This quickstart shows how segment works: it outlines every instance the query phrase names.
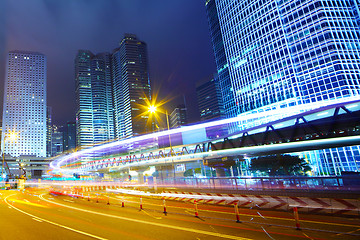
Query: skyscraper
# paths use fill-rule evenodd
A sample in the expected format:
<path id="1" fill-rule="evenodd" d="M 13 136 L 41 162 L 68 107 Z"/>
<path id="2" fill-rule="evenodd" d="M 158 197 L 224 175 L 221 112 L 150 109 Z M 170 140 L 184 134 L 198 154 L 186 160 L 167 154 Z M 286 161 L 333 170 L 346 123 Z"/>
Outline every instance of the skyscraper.
<path id="1" fill-rule="evenodd" d="M 174 109 L 170 114 L 169 125 L 170 123 L 170 128 L 177 128 L 179 127 L 187 124 L 187 109 L 185 105 L 186 104 L 181 104 L 174 108 Z"/>
<path id="2" fill-rule="evenodd" d="M 91 80 L 92 98 L 93 116 L 94 138 L 94 142 L 96 143 L 114 139 L 114 128 L 113 113 L 112 90 L 111 63 L 111 55 L 108 53 L 101 53 L 94 56 L 91 60 Z"/>
<path id="3" fill-rule="evenodd" d="M 75 85 L 76 107 L 76 129 L 77 135 L 76 139 L 77 143 L 77 146 L 82 146 L 94 143 L 94 139 L 93 120 L 92 95 L 91 84 L 91 59 L 93 55 L 90 51 L 84 50 L 79 50 L 76 56 L 75 61 Z"/>
<path id="4" fill-rule="evenodd" d="M 76 147 L 76 122 L 66 122 L 68 123 L 64 126 L 63 137 L 63 143 L 64 149 L 62 150 L 66 151 L 77 148 Z"/>
<path id="5" fill-rule="evenodd" d="M 151 126 L 147 126 L 147 122 L 148 116 L 141 114 L 145 111 L 143 106 L 146 106 L 146 99 L 150 99 L 150 83 L 148 71 L 147 46 L 145 42 L 141 41 L 134 34 L 125 34 L 125 36 L 120 43 L 120 47 L 114 50 L 112 57 L 113 89 L 114 115 L 116 134 L 116 138 L 129 137 L 143 133 L 150 129 Z"/>
<path id="6" fill-rule="evenodd" d="M 336 102 L 359 98 L 360 90 L 360 46 L 359 42 L 360 36 L 359 0 L 341 1 L 325 1 L 303 0 L 295 1 L 279 0 L 262 1 L 258 0 L 250 1 L 206 0 L 205 4 L 208 13 L 210 29 L 212 34 L 216 60 L 219 61 L 225 55 L 217 56 L 216 51 L 223 42 L 226 61 L 229 71 L 232 92 L 237 110 L 242 115 L 252 112 L 264 112 L 285 109 L 291 107 L 293 111 L 279 111 L 282 115 L 269 115 L 268 120 L 281 117 Z M 341 149 L 326 150 L 326 153 L 318 151 L 316 155 L 323 160 L 317 160 L 324 162 L 325 174 L 338 173 L 342 170 L 357 170 L 356 161 L 360 162 L 359 146 Z M 217 65 L 219 73 L 222 69 L 221 65 Z M 334 163 L 336 159 L 341 159 L 339 164 Z M 335 172 L 335 168 L 342 169 Z M 220 85 L 223 93 L 224 88 Z"/>
<path id="7" fill-rule="evenodd" d="M 228 118 L 237 116 L 238 112 L 238 109 L 235 103 L 233 89 L 232 84 L 230 79 L 229 66 L 227 61 L 225 49 L 220 25 L 218 12 L 216 6 L 215 0 L 207 0 L 206 5 L 207 15 L 213 49 L 215 58 L 215 62 L 217 67 L 218 79 L 220 89 L 219 89 L 223 100 L 224 110 L 225 116 Z"/>
<path id="8" fill-rule="evenodd" d="M 80 146 L 97 143 L 109 140 L 114 138 L 113 110 L 112 97 L 111 58 L 109 53 L 102 53 L 95 56 L 89 50 L 79 50 L 75 60 L 75 71 L 76 93 L 76 119 L 77 145 Z"/>
<path id="9" fill-rule="evenodd" d="M 325 101 L 357 96 L 360 92 L 359 77 L 359 11 L 358 4 L 354 1 L 315 1 L 311 0 L 293 1 L 257 1 L 206 0 L 208 14 L 215 4 L 218 18 L 210 21 L 210 27 L 219 21 L 221 32 L 221 38 L 224 46 L 234 98 L 240 114 L 252 110 L 280 108 L 301 104 L 312 103 L 326 104 Z"/>
<path id="10" fill-rule="evenodd" d="M 51 136 L 51 157 L 53 157 L 57 155 L 62 153 L 64 151 L 63 134 L 62 130 L 63 128 L 64 127 L 60 126 L 53 125 L 51 128 L 52 133 Z"/>
<path id="11" fill-rule="evenodd" d="M 9 154 L 14 157 L 22 155 L 30 155 L 38 157 L 46 157 L 46 81 L 47 77 L 46 70 L 46 57 L 42 54 L 33 52 L 17 51 L 12 51 L 8 53 L 6 69 L 5 86 L 3 110 L 2 145 L 5 154 Z M 17 137 L 16 141 L 8 141 L 4 142 L 4 138 L 8 135 L 11 130 L 17 133 Z"/>
<path id="12" fill-rule="evenodd" d="M 222 99 L 219 87 L 218 78 L 217 77 L 209 79 L 208 78 L 198 82 L 196 88 L 197 98 L 199 107 L 200 117 L 202 121 L 213 119 L 218 119 L 224 117 L 224 112 L 223 99 Z"/>

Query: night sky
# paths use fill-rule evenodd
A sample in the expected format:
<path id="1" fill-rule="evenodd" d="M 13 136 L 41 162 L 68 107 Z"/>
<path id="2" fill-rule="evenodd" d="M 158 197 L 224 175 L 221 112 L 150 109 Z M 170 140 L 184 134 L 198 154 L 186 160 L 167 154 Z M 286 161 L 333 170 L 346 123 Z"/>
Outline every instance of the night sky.
<path id="1" fill-rule="evenodd" d="M 198 121 L 199 117 L 195 89 L 196 82 L 211 75 L 216 71 L 204 4 L 205 0 L 37 0 L 0 0 L 0 78 L 1 94 L 0 105 L 2 114 L 4 80 L 5 74 L 4 70 L 7 51 L 22 50 L 41 52 L 47 56 L 47 104 L 53 109 L 53 123 L 62 124 L 75 119 L 74 58 L 78 49 L 88 49 L 94 53 L 105 52 L 110 52 L 117 47 L 125 33 L 135 33 L 139 39 L 147 43 L 150 67 L 149 72 L 153 92 L 159 92 L 160 98 L 175 98 L 167 107 L 169 111 L 175 106 L 183 101 L 183 95 L 185 95 L 190 121 Z"/>

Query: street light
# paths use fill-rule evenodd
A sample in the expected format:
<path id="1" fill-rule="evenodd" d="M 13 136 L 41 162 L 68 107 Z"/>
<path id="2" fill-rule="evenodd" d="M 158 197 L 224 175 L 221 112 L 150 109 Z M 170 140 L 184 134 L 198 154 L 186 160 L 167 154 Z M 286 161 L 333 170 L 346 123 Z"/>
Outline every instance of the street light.
<path id="1" fill-rule="evenodd" d="M 5 146 L 6 139 L 10 139 L 10 141 L 15 141 L 17 137 L 17 133 L 14 131 L 12 131 L 10 130 L 8 135 L 4 134 L 4 137 L 1 148 L 2 156 L 2 169 L 1 176 L 3 180 L 4 178 L 4 174 L 5 162 L 5 158 L 4 154 Z"/>
<path id="2" fill-rule="evenodd" d="M 157 107 L 155 105 L 151 105 L 148 107 L 148 111 L 152 114 L 156 114 L 157 112 Z M 167 123 L 167 128 L 168 132 L 170 130 L 169 123 L 169 116 L 167 110 L 165 110 L 165 113 L 164 113 L 166 117 Z M 169 133 L 168 135 L 169 139 L 170 151 L 170 155 L 172 155 L 172 148 L 171 137 Z"/>
<path id="3" fill-rule="evenodd" d="M 156 117 L 157 111 L 157 106 L 153 105 L 150 105 L 148 108 L 148 112 L 155 115 Z M 165 110 L 165 112 L 158 111 L 165 114 L 167 123 L 167 128 L 168 132 L 170 130 L 169 121 L 169 116 L 167 110 Z M 170 156 L 172 156 L 173 151 L 172 147 L 171 136 L 169 132 L 168 134 L 170 149 Z M 174 181 L 174 185 L 175 183 L 175 168 L 174 161 L 172 158 L 173 175 Z"/>

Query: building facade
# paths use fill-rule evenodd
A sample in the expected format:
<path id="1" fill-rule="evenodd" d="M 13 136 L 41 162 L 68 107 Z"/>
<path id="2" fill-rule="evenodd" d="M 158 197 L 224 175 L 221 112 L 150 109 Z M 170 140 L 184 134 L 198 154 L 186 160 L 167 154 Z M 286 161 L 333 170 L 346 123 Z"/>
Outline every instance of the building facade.
<path id="1" fill-rule="evenodd" d="M 76 129 L 77 135 L 76 140 L 78 146 L 82 146 L 92 144 L 94 143 L 93 115 L 92 100 L 91 77 L 91 59 L 93 55 L 90 51 L 84 50 L 79 50 L 76 56 L 75 61 L 75 85 L 76 107 Z"/>
<path id="2" fill-rule="evenodd" d="M 76 119 L 77 145 L 82 146 L 101 142 L 114 139 L 113 107 L 112 98 L 111 56 L 109 53 L 102 53 L 95 55 L 87 50 L 79 50 L 75 60 L 75 71 L 76 93 Z"/>
<path id="3" fill-rule="evenodd" d="M 51 143 L 51 157 L 53 157 L 62 153 L 63 153 L 64 149 L 63 138 L 63 134 L 62 130 L 63 128 L 62 126 L 58 126 L 54 125 L 52 126 Z"/>
<path id="4" fill-rule="evenodd" d="M 33 52 L 17 51 L 12 51 L 8 53 L 7 60 L 5 81 L 3 110 L 2 141 L 2 148 L 5 154 L 8 154 L 14 157 L 30 155 L 38 157 L 46 157 L 46 139 L 47 135 L 46 112 L 46 85 L 47 75 L 46 70 L 47 68 L 45 55 Z M 15 141 L 11 141 L 7 138 L 11 132 L 15 132 L 17 136 Z"/>
<path id="5" fill-rule="evenodd" d="M 150 99 L 151 95 L 150 82 L 148 70 L 147 46 L 145 42 L 141 41 L 134 34 L 125 34 L 125 36 L 120 43 L 119 48 L 115 49 L 112 55 L 113 90 L 114 113 L 114 117 L 116 133 L 116 138 L 121 138 L 134 136 L 149 131 L 152 127 L 147 125 L 148 116 L 142 114 L 146 105 L 146 99 Z"/>
<path id="6" fill-rule="evenodd" d="M 187 120 L 187 109 L 185 105 L 183 104 L 181 104 L 174 108 L 174 109 L 170 114 L 169 119 L 170 123 L 169 121 L 170 128 L 178 128 L 178 127 L 186 125 L 188 123 Z"/>
<path id="7" fill-rule="evenodd" d="M 71 150 L 76 148 L 76 122 L 67 122 L 65 126 L 64 125 L 63 136 L 63 150 L 66 151 Z"/>
<path id="8" fill-rule="evenodd" d="M 206 3 L 206 9 L 209 27 L 212 44 L 215 58 L 215 62 L 217 67 L 218 79 L 220 92 L 223 100 L 224 110 L 225 116 L 228 118 L 237 116 L 238 113 L 238 109 L 235 103 L 233 90 L 231 81 L 230 79 L 229 66 L 226 55 L 221 29 L 218 12 L 215 0 L 207 0 Z"/>
<path id="9" fill-rule="evenodd" d="M 197 83 L 196 90 L 199 109 L 200 117 L 201 121 L 204 121 L 212 119 L 219 119 L 225 117 L 224 110 L 223 101 L 218 81 L 218 78 L 214 78 L 206 79 Z"/>
<path id="10" fill-rule="evenodd" d="M 209 20 L 210 27 L 219 24 L 223 44 L 230 77 L 231 86 L 238 113 L 245 116 L 248 112 L 263 112 L 279 110 L 280 114 L 270 116 L 265 122 L 292 114 L 337 102 L 359 99 L 360 89 L 360 43 L 359 1 L 355 0 L 343 1 L 330 1 L 302 0 L 296 1 L 280 0 L 261 1 L 217 0 L 206 0 L 208 15 L 216 14 L 218 18 L 214 17 Z M 360 162 L 359 147 L 333 149 L 314 152 L 308 156 L 314 165 L 320 163 L 324 174 L 338 174 L 342 171 L 348 170 L 352 171 L 357 170 Z M 293 110 L 283 111 L 290 108 Z"/>

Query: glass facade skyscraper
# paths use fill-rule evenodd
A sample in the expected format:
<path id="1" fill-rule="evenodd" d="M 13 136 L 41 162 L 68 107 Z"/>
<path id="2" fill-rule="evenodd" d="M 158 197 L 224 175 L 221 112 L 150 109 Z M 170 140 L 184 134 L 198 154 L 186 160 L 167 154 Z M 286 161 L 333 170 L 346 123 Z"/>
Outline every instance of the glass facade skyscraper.
<path id="1" fill-rule="evenodd" d="M 76 94 L 76 124 L 77 146 L 82 146 L 101 142 L 114 139 L 113 109 L 112 98 L 111 57 L 110 53 L 102 53 L 95 56 L 94 54 L 87 50 L 79 50 L 75 60 L 75 72 Z"/>
<path id="2" fill-rule="evenodd" d="M 102 53 L 98 54 L 91 59 L 91 81 L 93 113 L 94 141 L 96 143 L 114 139 L 114 128 L 113 113 L 112 90 L 111 61 L 111 57 L 110 53 Z"/>
<path id="3" fill-rule="evenodd" d="M 310 103 L 359 95 L 359 42 L 358 7 L 356 1 L 315 1 L 311 0 L 293 1 L 247 1 L 215 0 L 216 4 L 219 20 L 235 102 L 240 113 L 262 108 L 285 107 L 305 103 Z"/>
<path id="4" fill-rule="evenodd" d="M 92 102 L 91 79 L 91 59 L 93 55 L 90 51 L 84 50 L 79 50 L 77 55 L 75 59 L 75 85 L 76 107 L 76 129 L 77 135 L 76 139 L 77 143 L 77 146 L 82 146 L 91 144 L 95 143 L 93 141 L 93 115 Z"/>
<path id="5" fill-rule="evenodd" d="M 204 121 L 212 119 L 219 119 L 224 117 L 224 111 L 223 100 L 221 96 L 219 85 L 217 77 L 209 79 L 206 79 L 206 81 L 201 81 L 197 83 L 196 90 L 199 109 L 200 117 L 201 120 Z"/>
<path id="6" fill-rule="evenodd" d="M 141 41 L 134 34 L 125 34 L 125 36 L 120 43 L 120 47 L 114 50 L 112 57 L 113 88 L 114 110 L 114 117 L 116 133 L 116 137 L 119 138 L 134 136 L 148 131 L 152 127 L 147 125 L 148 116 L 141 114 L 145 111 L 143 106 L 147 106 L 145 99 L 150 99 L 151 95 L 150 83 L 148 71 L 147 46 L 145 42 Z"/>
<path id="7" fill-rule="evenodd" d="M 222 96 L 224 107 L 224 113 L 227 118 L 237 116 L 238 112 L 238 108 L 236 107 L 234 97 L 232 85 L 230 79 L 229 66 L 228 64 L 222 35 L 220 25 L 218 12 L 216 6 L 215 0 L 207 0 L 206 3 L 206 9 L 211 38 L 214 53 L 218 76 L 217 78 L 219 83 L 221 96 Z"/>
<path id="8" fill-rule="evenodd" d="M 5 154 L 9 154 L 14 157 L 26 156 L 46 157 L 46 140 L 47 134 L 46 113 L 46 93 L 47 67 L 45 55 L 39 53 L 22 51 L 12 51 L 8 53 L 7 59 L 4 94 L 2 130 L 2 149 Z M 17 136 L 15 141 L 10 141 L 7 137 L 4 142 L 4 138 L 9 136 L 10 131 L 15 132 Z"/>
<path id="9" fill-rule="evenodd" d="M 333 102 L 346 101 L 353 98 L 359 99 L 360 87 L 360 43 L 359 0 L 340 1 L 308 0 L 272 0 L 268 1 L 258 0 L 207 0 L 205 4 L 209 15 L 214 14 L 215 10 L 218 17 L 210 18 L 210 30 L 214 31 L 212 26 L 219 24 L 235 103 L 239 113 L 245 115 L 250 112 L 262 112 L 285 109 L 291 107 L 294 111 L 282 111 L 281 115 L 274 115 L 269 117 L 283 117 Z M 341 166 L 342 170 L 355 170 L 349 165 L 356 166 L 356 161 L 360 161 L 358 146 L 346 150 L 332 149 L 330 155 L 320 151 L 315 153 L 324 161 L 323 166 L 337 158 L 341 160 L 348 159 Z M 328 167 L 327 173 L 334 173 L 334 167 Z M 221 42 L 220 37 L 216 42 Z"/>

